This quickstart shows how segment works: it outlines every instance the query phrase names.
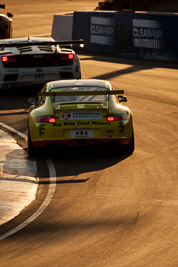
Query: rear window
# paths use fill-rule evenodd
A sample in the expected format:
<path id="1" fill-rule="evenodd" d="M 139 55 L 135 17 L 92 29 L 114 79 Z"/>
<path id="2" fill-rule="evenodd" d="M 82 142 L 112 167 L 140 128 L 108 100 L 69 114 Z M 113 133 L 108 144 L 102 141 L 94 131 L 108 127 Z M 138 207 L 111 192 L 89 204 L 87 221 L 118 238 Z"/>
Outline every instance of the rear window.
<path id="1" fill-rule="evenodd" d="M 99 95 L 95 94 L 97 95 L 93 95 L 75 96 L 55 96 L 55 103 L 64 102 L 62 103 L 69 102 L 102 102 L 107 101 L 107 95 Z M 50 92 L 68 92 L 93 91 L 107 91 L 107 89 L 102 87 L 92 87 L 80 86 L 76 87 L 76 86 L 74 87 L 68 87 L 57 89 L 51 89 Z M 53 102 L 53 98 L 52 96 L 52 100 Z"/>

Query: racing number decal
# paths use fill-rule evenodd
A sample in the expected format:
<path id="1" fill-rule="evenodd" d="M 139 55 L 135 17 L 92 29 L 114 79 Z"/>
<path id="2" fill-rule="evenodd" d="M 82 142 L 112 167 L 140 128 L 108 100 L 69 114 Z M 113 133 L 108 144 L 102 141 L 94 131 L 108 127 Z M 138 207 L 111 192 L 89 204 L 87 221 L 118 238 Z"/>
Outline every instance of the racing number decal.
<path id="1" fill-rule="evenodd" d="M 82 130 L 80 131 L 76 131 L 76 136 L 80 136 L 78 135 L 83 136 L 88 136 L 88 131 L 84 131 Z"/>
<path id="2" fill-rule="evenodd" d="M 35 74 L 35 79 L 44 79 L 44 75 L 42 74 Z"/>

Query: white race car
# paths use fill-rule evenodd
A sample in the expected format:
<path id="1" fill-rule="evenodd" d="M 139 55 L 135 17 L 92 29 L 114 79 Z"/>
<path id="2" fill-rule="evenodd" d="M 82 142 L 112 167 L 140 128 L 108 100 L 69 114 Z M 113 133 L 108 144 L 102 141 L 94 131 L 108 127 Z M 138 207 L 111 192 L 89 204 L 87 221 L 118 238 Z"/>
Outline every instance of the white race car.
<path id="1" fill-rule="evenodd" d="M 81 79 L 81 74 L 80 63 L 78 57 L 74 51 L 69 47 L 73 44 L 83 45 L 83 40 L 62 41 L 58 42 L 51 38 L 35 38 L 18 38 L 4 39 L 0 40 L 0 89 L 7 89 L 17 87 L 23 87 L 35 85 L 44 84 L 50 81 L 64 79 Z"/>

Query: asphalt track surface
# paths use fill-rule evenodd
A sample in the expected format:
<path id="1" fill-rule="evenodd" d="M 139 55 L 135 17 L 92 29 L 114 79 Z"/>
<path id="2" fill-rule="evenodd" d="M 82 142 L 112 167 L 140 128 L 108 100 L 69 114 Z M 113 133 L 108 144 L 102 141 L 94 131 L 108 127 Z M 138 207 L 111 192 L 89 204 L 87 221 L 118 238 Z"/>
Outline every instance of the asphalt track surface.
<path id="1" fill-rule="evenodd" d="M 127 104 L 131 109 L 134 115 L 134 123 L 136 147 L 135 151 L 131 156 L 94 151 L 90 154 L 85 150 L 65 155 L 61 151 L 55 155 L 50 155 L 50 160 L 55 169 L 52 176 L 47 164 L 47 158 L 37 158 L 38 164 L 40 184 L 37 199 L 16 218 L 0 228 L 0 236 L 21 224 L 36 212 L 45 199 L 51 185 L 53 186 L 54 194 L 47 208 L 36 218 L 24 228 L 0 242 L 0 266 L 77 266 L 127 266 L 174 267 L 178 266 L 178 223 L 178 184 L 177 180 L 178 168 L 177 160 L 178 156 L 178 70 L 176 65 L 123 60 L 89 55 L 80 55 L 82 70 L 82 78 L 96 78 L 109 80 L 113 85 L 115 89 L 124 89 L 128 100 Z M 24 93 L 0 96 L 0 121 L 25 134 L 27 133 L 27 99 L 36 93 L 28 91 Z"/>

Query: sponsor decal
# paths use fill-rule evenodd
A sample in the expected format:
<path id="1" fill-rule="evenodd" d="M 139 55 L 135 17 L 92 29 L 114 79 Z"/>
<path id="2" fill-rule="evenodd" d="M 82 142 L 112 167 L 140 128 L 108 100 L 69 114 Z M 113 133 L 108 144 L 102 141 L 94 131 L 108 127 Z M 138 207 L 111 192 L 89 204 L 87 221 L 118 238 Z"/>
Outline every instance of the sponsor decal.
<path id="1" fill-rule="evenodd" d="M 91 16 L 90 34 L 90 43 L 93 43 L 105 45 L 113 45 L 114 43 L 114 31 L 115 19 L 111 18 L 98 17 L 94 16 L 92 18 Z"/>
<path id="2" fill-rule="evenodd" d="M 64 120 L 70 120 L 71 118 L 71 113 L 69 112 L 63 112 L 61 115 L 61 119 Z"/>
<path id="3" fill-rule="evenodd" d="M 75 126 L 77 124 L 74 122 L 65 122 L 64 121 L 63 126 Z"/>
<path id="4" fill-rule="evenodd" d="M 38 126 L 40 138 L 43 134 L 44 135 L 45 128 L 45 124 L 40 124 Z"/>
<path id="5" fill-rule="evenodd" d="M 111 123 L 110 122 L 106 122 L 92 121 L 77 121 L 75 122 L 69 121 L 61 123 L 53 123 L 53 127 L 59 127 L 74 126 L 84 126 L 88 125 L 93 126 L 111 126 Z M 120 125 L 119 127 L 121 127 Z"/>
<path id="6" fill-rule="evenodd" d="M 92 121 L 92 125 L 105 125 L 103 126 L 107 125 L 107 126 L 112 124 L 108 122 L 104 122 Z"/>
<path id="7" fill-rule="evenodd" d="M 86 122 L 82 121 L 77 121 L 77 123 L 75 123 L 79 126 L 88 125 L 90 125 L 90 121 L 84 121 Z"/>
<path id="8" fill-rule="evenodd" d="M 124 127 L 125 127 L 123 123 L 121 122 L 119 122 L 118 125 L 119 130 L 122 135 L 124 135 Z"/>
<path id="9" fill-rule="evenodd" d="M 144 48 L 159 49 L 163 49 L 164 47 L 163 33 L 162 24 L 160 21 L 156 20 L 135 19 L 134 20 L 133 18 L 133 23 L 132 33 L 134 44 L 135 47 Z"/>
<path id="10" fill-rule="evenodd" d="M 62 127 L 62 123 L 55 123 L 57 122 L 53 123 L 53 127 Z"/>
<path id="11" fill-rule="evenodd" d="M 52 89 L 51 92 L 62 92 L 62 89 Z"/>
<path id="12" fill-rule="evenodd" d="M 61 120 L 85 120 L 92 119 L 90 120 L 95 119 L 100 120 L 102 119 L 102 115 L 101 111 L 70 111 L 72 112 L 68 111 L 64 111 L 66 112 L 61 112 Z"/>

